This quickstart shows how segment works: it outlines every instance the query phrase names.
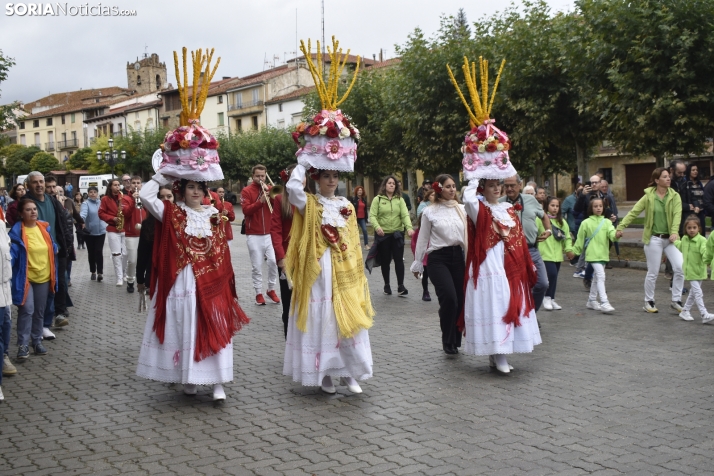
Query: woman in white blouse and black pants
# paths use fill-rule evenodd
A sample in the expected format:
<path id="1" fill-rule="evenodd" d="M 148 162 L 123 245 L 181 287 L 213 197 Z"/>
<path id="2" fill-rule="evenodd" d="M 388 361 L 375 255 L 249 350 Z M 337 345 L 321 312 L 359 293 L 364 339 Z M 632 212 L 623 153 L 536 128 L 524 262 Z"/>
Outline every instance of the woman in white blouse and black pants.
<path id="1" fill-rule="evenodd" d="M 461 345 L 461 334 L 457 327 L 457 321 L 462 311 L 464 283 L 466 234 L 466 214 L 463 206 L 456 201 L 457 188 L 454 180 L 449 174 L 441 174 L 434 183 L 435 197 L 434 203 L 426 207 L 422 215 L 419 235 L 413 264 L 410 269 L 418 279 L 423 271 L 422 263 L 425 253 L 429 255 L 427 268 L 430 281 L 434 285 L 440 306 L 439 311 L 443 349 L 446 354 L 458 354 L 458 349 Z"/>

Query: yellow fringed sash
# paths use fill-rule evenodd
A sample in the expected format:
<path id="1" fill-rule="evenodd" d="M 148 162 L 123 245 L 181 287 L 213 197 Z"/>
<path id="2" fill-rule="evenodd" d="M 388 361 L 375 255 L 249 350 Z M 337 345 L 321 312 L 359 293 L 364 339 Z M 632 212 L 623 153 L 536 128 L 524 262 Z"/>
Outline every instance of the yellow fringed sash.
<path id="1" fill-rule="evenodd" d="M 295 313 L 295 306 L 297 301 L 297 328 L 302 332 L 306 332 L 311 289 L 322 269 L 318 261 L 327 248 L 331 246 L 332 281 L 332 301 L 341 338 L 350 338 L 362 329 L 368 329 L 372 326 L 374 313 L 371 302 L 368 285 L 363 269 L 362 255 L 356 216 L 352 204 L 347 204 L 352 213 L 347 219 L 347 229 L 339 229 L 339 241 L 332 245 L 327 242 L 321 231 L 322 219 L 322 207 L 314 195 L 308 193 L 304 216 L 298 212 L 294 214 L 290 237 L 290 242 L 286 256 L 286 269 L 288 278 L 293 281 L 293 299 L 291 305 L 291 313 Z"/>

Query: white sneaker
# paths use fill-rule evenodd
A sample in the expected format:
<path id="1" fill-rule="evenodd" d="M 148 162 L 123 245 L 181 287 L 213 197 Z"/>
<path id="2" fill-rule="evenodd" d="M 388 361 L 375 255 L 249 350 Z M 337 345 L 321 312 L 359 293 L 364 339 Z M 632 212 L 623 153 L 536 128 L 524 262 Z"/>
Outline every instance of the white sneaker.
<path id="1" fill-rule="evenodd" d="M 5 353 L 3 356 L 3 364 L 2 375 L 5 376 L 13 375 L 17 374 L 17 370 L 10 360 L 9 356 Z"/>
<path id="2" fill-rule="evenodd" d="M 55 334 L 51 332 L 49 328 L 45 327 L 44 326 L 42 336 L 43 340 L 53 340 L 56 338 Z"/>
<path id="3" fill-rule="evenodd" d="M 689 311 L 683 310 L 679 313 L 679 317 L 684 320 L 687 321 L 693 321 L 694 319 Z"/>
<path id="4" fill-rule="evenodd" d="M 643 308 L 646 312 L 651 313 L 658 313 L 658 310 L 655 305 L 654 301 L 646 301 L 644 306 Z"/>
<path id="5" fill-rule="evenodd" d="M 0 401 L 4 401 L 4 395 L 2 391 L 2 389 L 0 386 Z"/>
<path id="6" fill-rule="evenodd" d="M 598 311 L 602 309 L 601 308 L 600 304 L 596 301 L 591 301 L 589 300 L 586 305 L 586 308 Z"/>
<path id="7" fill-rule="evenodd" d="M 703 324 L 707 324 L 712 322 L 713 320 L 714 322 L 714 314 L 713 314 L 710 313 L 705 316 L 703 316 L 702 321 Z"/>
<path id="8" fill-rule="evenodd" d="M 224 390 L 221 384 L 215 384 L 213 387 L 213 400 L 216 401 L 222 401 L 226 400 L 226 395 Z"/>
<path id="9" fill-rule="evenodd" d="M 553 307 L 551 298 L 546 296 L 543 301 L 543 307 L 545 310 L 552 311 L 553 309 Z"/>
<path id="10" fill-rule="evenodd" d="M 615 308 L 611 306 L 612 305 L 608 302 L 605 302 L 600 305 L 600 311 L 607 314 L 611 313 L 615 311 Z"/>
<path id="11" fill-rule="evenodd" d="M 562 307 L 557 303 L 553 300 L 551 300 L 551 303 L 553 310 L 562 310 Z"/>
<path id="12" fill-rule="evenodd" d="M 117 281 L 116 286 L 123 286 L 123 279 L 119 278 Z"/>
<path id="13" fill-rule="evenodd" d="M 683 309 L 681 301 L 671 301 L 671 308 L 678 312 L 679 313 L 681 313 Z"/>
<path id="14" fill-rule="evenodd" d="M 584 279 L 585 275 L 585 272 L 583 271 L 581 272 L 576 272 L 573 274 L 573 278 L 579 278 Z"/>

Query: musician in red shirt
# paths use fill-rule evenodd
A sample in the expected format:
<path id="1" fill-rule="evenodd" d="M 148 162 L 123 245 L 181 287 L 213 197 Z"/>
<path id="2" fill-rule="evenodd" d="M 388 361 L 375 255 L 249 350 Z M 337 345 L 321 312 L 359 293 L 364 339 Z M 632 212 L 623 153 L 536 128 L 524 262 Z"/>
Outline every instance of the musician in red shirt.
<path id="1" fill-rule="evenodd" d="M 227 240 L 229 244 L 233 240 L 233 236 L 232 227 L 231 223 L 235 221 L 235 215 L 232 203 L 228 202 L 225 202 L 224 198 L 225 196 L 225 190 L 223 187 L 219 187 L 217 191 L 222 207 L 221 214 L 229 219 L 227 221 L 223 221 L 225 229 L 225 235 Z"/>
<path id="2" fill-rule="evenodd" d="M 133 212 L 125 215 L 125 224 L 124 228 L 126 253 L 123 257 L 123 268 L 127 283 L 127 293 L 133 293 L 136 276 L 136 270 L 141 223 L 148 217 L 147 213 L 143 208 L 140 199 L 134 197 L 135 205 Z M 142 181 L 140 176 L 136 175 L 131 177 L 131 185 L 126 194 L 133 196 L 141 191 Z"/>

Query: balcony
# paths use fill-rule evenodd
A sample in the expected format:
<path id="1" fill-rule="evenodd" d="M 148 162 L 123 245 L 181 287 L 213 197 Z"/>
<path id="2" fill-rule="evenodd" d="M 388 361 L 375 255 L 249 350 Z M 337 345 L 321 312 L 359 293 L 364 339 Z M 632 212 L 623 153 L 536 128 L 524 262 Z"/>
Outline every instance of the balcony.
<path id="1" fill-rule="evenodd" d="M 56 149 L 55 147 L 56 143 L 54 142 L 49 142 L 45 144 L 45 148 L 44 150 L 48 152 L 57 150 Z"/>
<path id="2" fill-rule="evenodd" d="M 254 101 L 233 104 L 229 104 L 228 109 L 229 112 L 234 111 L 240 111 L 245 113 L 261 111 L 264 103 L 263 99 Z M 253 111 L 249 110 L 253 109 Z"/>
<path id="3" fill-rule="evenodd" d="M 78 147 L 78 140 L 76 139 L 69 139 L 71 140 L 60 141 L 56 144 L 60 150 L 76 148 Z"/>
<path id="4" fill-rule="evenodd" d="M 123 137 L 124 135 L 124 131 L 122 130 L 120 130 L 112 133 L 113 137 Z"/>

